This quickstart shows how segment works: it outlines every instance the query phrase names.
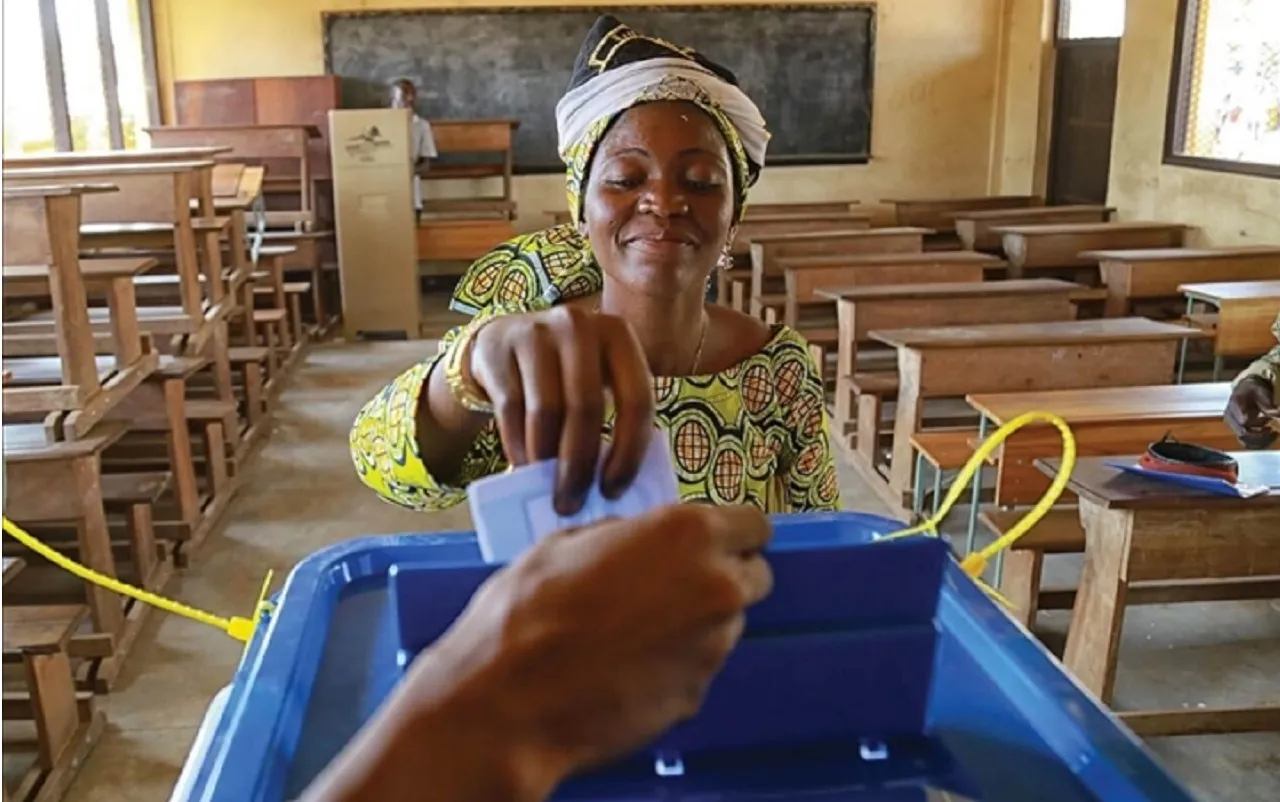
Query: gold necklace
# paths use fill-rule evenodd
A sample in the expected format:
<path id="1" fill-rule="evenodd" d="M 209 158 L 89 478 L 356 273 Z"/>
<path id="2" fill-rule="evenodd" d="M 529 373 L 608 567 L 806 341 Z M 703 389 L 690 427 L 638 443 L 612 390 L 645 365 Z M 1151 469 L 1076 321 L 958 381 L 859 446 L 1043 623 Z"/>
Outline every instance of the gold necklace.
<path id="1" fill-rule="evenodd" d="M 697 371 L 700 364 L 709 325 L 709 317 L 704 308 L 702 311 L 702 319 L 700 335 L 697 347 L 694 356 L 691 368 L 688 375 L 698 375 Z M 594 305 L 592 311 L 594 315 L 600 313 L 600 301 L 597 301 Z"/>

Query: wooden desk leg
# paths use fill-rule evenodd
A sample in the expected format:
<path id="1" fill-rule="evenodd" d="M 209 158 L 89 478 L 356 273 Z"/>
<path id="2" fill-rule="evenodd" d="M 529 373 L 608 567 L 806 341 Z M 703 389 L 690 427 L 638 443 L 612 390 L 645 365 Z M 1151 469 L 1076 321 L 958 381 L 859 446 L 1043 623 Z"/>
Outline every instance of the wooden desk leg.
<path id="1" fill-rule="evenodd" d="M 116 358 L 116 368 L 123 370 L 142 356 L 142 338 L 138 322 L 134 284 L 131 278 L 111 280 L 107 296 L 113 342 L 113 352 Z"/>
<path id="2" fill-rule="evenodd" d="M 185 410 L 185 381 L 181 379 L 166 379 L 163 384 L 164 408 L 169 429 L 167 437 L 170 465 L 174 478 L 175 494 L 182 522 L 196 527 L 200 517 L 200 509 L 198 489 L 194 468 L 188 423 Z"/>
<path id="3" fill-rule="evenodd" d="M 857 346 L 854 323 L 854 304 L 840 300 L 837 304 L 837 354 L 836 387 L 834 410 L 835 422 L 839 428 L 838 435 L 843 437 L 845 425 L 853 420 L 852 393 L 848 383 L 856 371 Z"/>
<path id="4" fill-rule="evenodd" d="M 253 302 L 253 282 L 243 275 L 248 271 L 247 261 L 249 248 L 246 236 L 246 216 L 243 209 L 232 210 L 229 243 L 233 274 L 244 278 L 239 286 L 241 296 L 235 300 L 242 308 L 243 329 L 238 344 L 252 346 L 256 341 L 252 314 Z"/>
<path id="5" fill-rule="evenodd" d="M 733 310 L 746 313 L 746 305 L 747 283 L 738 279 L 731 280 L 731 303 Z"/>
<path id="6" fill-rule="evenodd" d="M 923 376 L 923 361 L 920 352 L 909 348 L 899 348 L 898 352 L 899 382 L 890 467 L 890 486 L 898 497 L 905 497 L 911 491 L 914 463 L 910 438 L 920 429 L 923 413 L 923 397 L 921 391 Z"/>
<path id="7" fill-rule="evenodd" d="M 102 499 L 99 457 L 95 455 L 75 459 L 71 465 L 81 509 L 77 529 L 80 560 L 86 567 L 109 577 L 117 577 L 111 546 L 111 538 Z M 96 632 L 115 636 L 122 628 L 124 620 L 122 598 L 97 584 L 85 583 L 86 597 Z"/>
<path id="8" fill-rule="evenodd" d="M 1065 666 L 1087 690 L 1093 693 L 1105 704 L 1111 704 L 1128 587 L 1128 566 L 1133 530 L 1133 514 L 1129 511 L 1107 509 L 1082 496 L 1079 501 L 1081 521 L 1086 533 L 1086 549 L 1082 573 L 1073 609 L 1063 662 Z"/>

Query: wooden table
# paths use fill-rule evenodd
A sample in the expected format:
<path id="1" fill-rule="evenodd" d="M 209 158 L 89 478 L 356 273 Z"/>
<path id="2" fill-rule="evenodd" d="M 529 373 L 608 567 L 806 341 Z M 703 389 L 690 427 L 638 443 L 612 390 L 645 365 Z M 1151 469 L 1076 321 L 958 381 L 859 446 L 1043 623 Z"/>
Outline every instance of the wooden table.
<path id="1" fill-rule="evenodd" d="M 1000 252 L 1002 245 L 1002 237 L 992 229 L 1003 226 L 1107 222 L 1114 211 L 1113 207 L 1098 205 L 1065 205 L 985 210 L 967 210 L 950 214 L 957 234 L 966 249 Z"/>
<path id="2" fill-rule="evenodd" d="M 975 393 L 1122 386 L 1168 383 L 1173 377 L 1177 348 L 1183 338 L 1202 338 L 1204 333 L 1186 327 L 1138 318 L 882 330 L 871 331 L 870 337 L 898 349 L 899 386 L 888 486 L 900 505 L 911 489 L 914 469 L 911 438 L 921 427 L 925 397 L 962 397 Z"/>
<path id="3" fill-rule="evenodd" d="M 1266 352 L 1276 345 L 1276 335 L 1273 328 L 1280 314 L 1280 281 L 1244 281 L 1236 282 L 1189 283 L 1178 287 L 1187 296 L 1187 317 L 1194 315 L 1196 303 L 1218 308 L 1214 327 L 1214 381 L 1220 376 L 1223 358 L 1229 356 L 1256 356 Z M 1178 372 L 1180 382 L 1184 371 L 1186 353 L 1183 349 Z"/>
<path id="4" fill-rule="evenodd" d="M 1108 292 L 1107 315 L 1115 317 L 1129 315 L 1135 300 L 1174 298 L 1180 296 L 1180 285 L 1194 282 L 1272 280 L 1280 279 L 1280 246 L 1247 246 L 1249 247 L 1204 249 L 1182 248 L 1109 249 L 1083 252 L 1080 257 L 1097 263 Z"/>
<path id="5" fill-rule="evenodd" d="M 954 212 L 1023 208 L 1043 205 L 1043 198 L 1029 195 L 1000 195 L 950 198 L 910 198 L 884 199 L 880 202 L 894 206 L 898 225 L 927 227 L 940 231 L 952 231 L 954 226 Z"/>
<path id="6" fill-rule="evenodd" d="M 1131 462 L 1138 457 L 1085 457 L 1077 461 L 1068 487 L 1080 498 L 1080 516 L 1086 535 L 1085 558 L 1063 662 L 1076 679 L 1104 702 L 1111 705 L 1128 588 L 1131 583 L 1164 580 L 1205 580 L 1274 577 L 1280 572 L 1280 451 L 1233 453 L 1240 466 L 1240 482 L 1268 485 L 1273 491 L 1259 498 L 1237 499 L 1215 496 L 1172 484 L 1125 475 L 1106 462 Z M 1149 737 L 1175 735 L 1280 730 L 1280 707 L 1227 708 L 1121 712 L 1120 717 L 1138 735 Z M 1061 469 L 1058 459 L 1038 462 L 1039 469 L 1052 477 Z"/>
<path id="7" fill-rule="evenodd" d="M 1003 249 L 1010 264 L 1010 278 L 1021 278 L 1028 270 L 1094 267 L 1099 260 L 1087 254 L 1100 249 L 1154 248 L 1173 248 L 1181 246 L 1186 225 L 1159 222 L 1108 222 L 1047 225 L 994 226 L 993 232 L 1001 236 Z"/>

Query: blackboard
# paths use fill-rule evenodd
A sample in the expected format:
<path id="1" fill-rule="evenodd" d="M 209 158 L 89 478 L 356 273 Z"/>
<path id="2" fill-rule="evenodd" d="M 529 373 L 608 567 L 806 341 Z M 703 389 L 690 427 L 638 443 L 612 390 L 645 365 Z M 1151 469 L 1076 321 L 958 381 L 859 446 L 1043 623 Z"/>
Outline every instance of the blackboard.
<path id="1" fill-rule="evenodd" d="M 609 12 L 638 31 L 691 47 L 735 71 L 743 88 L 760 107 L 772 134 L 767 164 L 865 163 L 870 151 L 875 7 L 861 3 L 842 5 L 481 9 L 324 13 L 326 71 L 341 77 L 343 107 L 385 106 L 389 81 L 408 76 L 419 86 L 418 112 L 428 118 L 518 118 L 515 169 L 525 173 L 563 170 L 556 148 L 555 105 L 567 88 L 574 56 L 597 15 Z"/>

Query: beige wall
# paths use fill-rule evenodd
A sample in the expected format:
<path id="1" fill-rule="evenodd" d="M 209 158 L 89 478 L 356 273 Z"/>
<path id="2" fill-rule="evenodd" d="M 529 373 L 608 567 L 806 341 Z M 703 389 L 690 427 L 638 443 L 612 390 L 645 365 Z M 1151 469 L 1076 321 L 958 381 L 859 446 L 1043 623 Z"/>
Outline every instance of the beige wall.
<path id="1" fill-rule="evenodd" d="M 767 169 L 753 197 L 758 203 L 851 198 L 866 201 L 914 195 L 968 195 L 985 193 L 1001 171 L 993 171 L 997 89 L 1001 76 L 1001 36 L 1008 7 L 1042 0 L 878 0 L 872 151 L 870 164 L 832 167 Z M 155 0 L 159 64 L 168 109 L 173 80 L 318 74 L 324 70 L 320 12 L 361 9 L 493 5 L 484 0 Z M 521 212 L 521 229 L 542 224 L 541 210 L 564 208 L 563 180 L 557 176 L 518 177 L 515 189 Z M 522 5 L 608 5 L 591 0 L 525 0 Z M 1027 172 L 1016 157 L 1003 171 L 1011 177 Z M 1006 105 L 1015 116 L 1027 114 L 1020 101 Z M 732 65 L 733 53 L 713 54 Z M 1029 144 L 1019 138 L 1016 147 L 1026 150 Z M 692 0 L 694 5 L 718 0 Z"/>
<path id="2" fill-rule="evenodd" d="M 1280 243 L 1280 180 L 1251 177 L 1162 165 L 1163 142 L 1178 0 L 1128 0 L 1126 28 L 1120 51 L 1119 76 L 1108 201 L 1116 207 L 1122 219 L 1157 219 L 1183 222 L 1199 227 L 1190 244 Z"/>

